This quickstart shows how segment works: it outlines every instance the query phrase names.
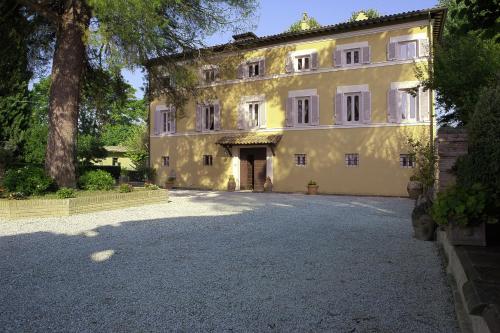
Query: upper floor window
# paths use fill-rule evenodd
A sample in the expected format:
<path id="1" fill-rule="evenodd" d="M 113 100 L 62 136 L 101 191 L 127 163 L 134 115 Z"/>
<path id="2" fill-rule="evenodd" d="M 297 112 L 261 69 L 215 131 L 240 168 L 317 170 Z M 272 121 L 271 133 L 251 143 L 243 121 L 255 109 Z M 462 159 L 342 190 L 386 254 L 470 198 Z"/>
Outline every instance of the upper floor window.
<path id="1" fill-rule="evenodd" d="M 359 165 L 359 154 L 355 153 L 351 153 L 349 154 L 345 154 L 345 165 L 348 167 L 358 167 Z"/>
<path id="2" fill-rule="evenodd" d="M 406 60 L 413 59 L 421 57 L 425 57 L 429 55 L 429 39 L 425 33 L 419 33 L 417 34 L 391 37 L 388 45 L 387 52 L 387 56 L 388 60 Z"/>
<path id="3" fill-rule="evenodd" d="M 211 155 L 203 155 L 203 165 L 206 166 L 212 166 L 213 164 L 213 156 Z"/>
<path id="4" fill-rule="evenodd" d="M 291 91 L 290 90 L 286 105 L 286 126 L 310 126 L 319 125 L 319 98 L 315 89 Z"/>
<path id="5" fill-rule="evenodd" d="M 341 86 L 337 87 L 337 91 L 335 99 L 335 120 L 336 124 L 345 125 L 354 125 L 364 123 L 371 123 L 371 94 L 368 85 L 355 85 L 353 86 Z"/>
<path id="6" fill-rule="evenodd" d="M 346 103 L 345 114 L 345 119 L 347 123 L 355 123 L 360 121 L 360 106 L 361 94 L 359 93 L 354 93 L 352 94 L 345 94 Z"/>
<path id="7" fill-rule="evenodd" d="M 285 71 L 288 73 L 315 70 L 318 68 L 318 54 L 316 50 L 302 50 L 300 51 L 295 51 L 290 53 L 286 59 L 285 67 Z"/>
<path id="8" fill-rule="evenodd" d="M 370 63 L 371 51 L 368 42 L 356 42 L 358 43 L 342 44 L 338 45 L 334 51 L 334 57 L 333 62 L 336 67 L 348 66 L 352 66 Z"/>
<path id="9" fill-rule="evenodd" d="M 306 154 L 295 154 L 294 158 L 295 160 L 295 165 L 298 166 L 305 166 L 307 161 L 306 158 Z"/>
<path id="10" fill-rule="evenodd" d="M 220 107 L 218 103 L 208 103 L 206 104 L 198 104 L 196 108 L 196 131 L 202 132 L 211 131 L 219 131 L 221 126 L 220 121 Z"/>
<path id="11" fill-rule="evenodd" d="M 176 113 L 174 105 L 169 107 L 163 106 L 158 106 L 155 111 L 154 118 L 154 131 L 156 135 L 165 134 L 171 134 L 176 132 Z"/>
<path id="12" fill-rule="evenodd" d="M 400 119 L 403 121 L 417 121 L 418 99 L 418 93 L 414 93 L 407 89 L 400 89 L 401 94 L 401 98 Z"/>
<path id="13" fill-rule="evenodd" d="M 265 95 L 257 95 L 255 96 L 243 96 L 240 103 L 239 107 L 238 116 L 238 129 L 249 129 L 264 128 L 266 125 L 265 100 Z"/>
<path id="14" fill-rule="evenodd" d="M 346 65 L 360 64 L 360 55 L 361 51 L 358 47 L 358 49 L 354 49 L 346 50 L 344 51 L 345 55 L 345 61 Z"/>
<path id="15" fill-rule="evenodd" d="M 310 97 L 301 97 L 295 99 L 295 114 L 296 124 L 301 125 L 306 125 L 310 124 Z"/>
<path id="16" fill-rule="evenodd" d="M 248 63 L 248 77 L 252 77 L 259 76 L 259 62 Z"/>
<path id="17" fill-rule="evenodd" d="M 216 69 L 212 68 L 213 69 L 205 69 L 203 72 L 204 79 L 205 83 L 211 83 L 216 81 Z"/>
<path id="18" fill-rule="evenodd" d="M 214 130 L 215 122 L 215 110 L 213 105 L 208 105 L 210 106 L 204 106 L 203 109 L 203 130 L 209 131 Z"/>
<path id="19" fill-rule="evenodd" d="M 309 70 L 310 68 L 310 57 L 311 56 L 308 55 L 304 56 L 296 57 L 297 65 L 297 70 L 300 71 L 305 70 Z"/>
<path id="20" fill-rule="evenodd" d="M 170 161 L 169 156 L 162 156 L 162 166 L 167 167 L 171 166 L 170 165 Z"/>
<path id="21" fill-rule="evenodd" d="M 174 133 L 175 131 L 175 110 L 170 110 L 162 112 L 162 119 L 161 117 L 162 125 L 162 132 L 165 133 Z"/>
<path id="22" fill-rule="evenodd" d="M 400 154 L 400 166 L 403 168 L 414 168 L 415 166 L 415 156 L 412 154 Z"/>

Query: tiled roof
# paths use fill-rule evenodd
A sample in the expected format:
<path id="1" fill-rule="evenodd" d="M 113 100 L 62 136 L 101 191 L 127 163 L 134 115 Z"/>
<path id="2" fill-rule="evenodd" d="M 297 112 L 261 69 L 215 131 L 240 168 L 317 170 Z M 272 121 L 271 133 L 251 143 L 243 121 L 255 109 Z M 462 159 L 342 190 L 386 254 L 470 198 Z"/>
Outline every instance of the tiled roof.
<path id="1" fill-rule="evenodd" d="M 222 145 L 258 145 L 256 144 L 265 145 L 271 144 L 275 145 L 279 143 L 283 135 L 278 135 L 274 134 L 270 135 L 256 134 L 245 134 L 247 135 L 225 136 L 219 139 L 216 143 Z"/>
<path id="2" fill-rule="evenodd" d="M 300 40 L 308 38 L 350 31 L 361 30 L 381 26 L 406 22 L 424 19 L 433 19 L 433 27 L 434 41 L 438 42 L 441 36 L 447 11 L 446 7 L 436 7 L 432 8 L 381 16 L 376 18 L 357 21 L 340 23 L 302 31 L 294 32 L 287 32 L 254 38 L 250 38 L 245 41 L 234 41 L 229 43 L 217 45 L 194 51 L 195 50 L 171 55 L 166 57 L 182 58 L 184 57 L 188 58 L 200 51 L 217 52 L 222 52 L 236 48 L 239 49 L 248 49 L 276 44 L 283 42 Z M 153 65 L 163 57 L 148 61 L 148 65 Z"/>

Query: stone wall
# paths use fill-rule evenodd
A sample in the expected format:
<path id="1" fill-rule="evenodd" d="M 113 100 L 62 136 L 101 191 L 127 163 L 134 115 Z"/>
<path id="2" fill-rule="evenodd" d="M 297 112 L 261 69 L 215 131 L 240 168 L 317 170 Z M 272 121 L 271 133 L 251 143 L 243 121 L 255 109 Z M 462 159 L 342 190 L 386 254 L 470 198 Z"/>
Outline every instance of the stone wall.
<path id="1" fill-rule="evenodd" d="M 438 166 L 439 170 L 438 181 L 438 190 L 441 191 L 456 183 L 456 178 L 452 171 L 452 169 L 458 157 L 467 154 L 468 145 L 467 144 L 467 135 L 465 129 L 461 129 L 444 127 L 438 130 L 437 139 L 437 147 L 439 159 Z"/>

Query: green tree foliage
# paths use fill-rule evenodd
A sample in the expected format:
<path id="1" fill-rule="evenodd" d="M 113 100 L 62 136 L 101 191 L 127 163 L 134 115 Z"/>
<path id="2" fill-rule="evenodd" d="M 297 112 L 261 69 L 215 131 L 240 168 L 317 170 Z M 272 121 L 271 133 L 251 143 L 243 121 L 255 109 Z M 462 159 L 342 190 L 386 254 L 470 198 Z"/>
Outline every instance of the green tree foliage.
<path id="1" fill-rule="evenodd" d="M 466 125 L 470 119 L 481 92 L 486 87 L 491 86 L 500 70 L 500 45 L 490 38 L 491 33 L 481 29 L 481 25 L 474 23 L 477 17 L 491 16 L 492 11 L 485 10 L 482 14 L 477 13 L 477 9 L 482 5 L 475 1 L 449 0 L 444 0 L 439 3 L 449 8 L 448 16 L 446 21 L 444 34 L 440 45 L 435 45 L 434 61 L 430 68 L 417 67 L 417 75 L 425 87 L 435 90 L 437 94 L 437 103 L 442 111 L 439 115 L 438 119 L 441 124 L 456 125 Z M 490 7 L 484 2 L 486 7 Z"/>
<path id="2" fill-rule="evenodd" d="M 297 32 L 305 30 L 320 28 L 321 24 L 314 18 L 313 17 L 309 17 L 307 13 L 303 13 L 303 15 L 302 19 L 292 24 L 287 31 L 288 32 Z"/>
<path id="3" fill-rule="evenodd" d="M 349 21 L 349 22 L 353 22 L 357 19 L 359 14 L 363 13 L 369 19 L 371 19 L 376 18 L 380 16 L 380 13 L 375 9 L 369 8 L 371 9 L 365 9 L 356 11 L 352 13 L 350 18 Z"/>
<path id="4" fill-rule="evenodd" d="M 125 156 L 129 157 L 137 170 L 144 169 L 147 165 L 147 163 L 149 152 L 148 130 L 147 125 L 142 125 L 134 128 L 130 137 L 125 141 L 125 146 L 129 149 Z"/>
<path id="5" fill-rule="evenodd" d="M 445 3 L 449 5 L 450 16 L 454 25 L 450 32 L 453 33 L 465 34 L 471 32 L 478 35 L 481 39 L 491 39 L 496 42 L 500 42 L 500 0 L 456 0 L 456 2 L 452 0 L 445 1 Z"/>

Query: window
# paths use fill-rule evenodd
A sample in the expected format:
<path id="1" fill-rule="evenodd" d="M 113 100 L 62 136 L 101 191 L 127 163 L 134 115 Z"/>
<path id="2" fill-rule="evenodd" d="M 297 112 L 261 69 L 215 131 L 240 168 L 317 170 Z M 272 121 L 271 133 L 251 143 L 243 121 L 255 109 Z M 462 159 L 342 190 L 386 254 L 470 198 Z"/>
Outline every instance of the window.
<path id="1" fill-rule="evenodd" d="M 352 123 L 359 122 L 360 120 L 360 98 L 361 94 L 357 93 L 352 93 L 354 94 L 346 94 L 345 97 L 345 106 L 346 114 L 344 119 L 345 119 L 347 123 Z"/>
<path id="2" fill-rule="evenodd" d="M 213 159 L 212 155 L 203 155 L 203 165 L 206 166 L 212 166 L 213 164 Z"/>
<path id="3" fill-rule="evenodd" d="M 215 122 L 215 110 L 213 105 L 203 106 L 203 129 L 206 131 L 210 131 L 214 130 Z"/>
<path id="4" fill-rule="evenodd" d="M 345 50 L 345 63 L 348 65 L 359 64 L 360 62 L 360 49 L 351 49 L 349 50 Z"/>
<path id="5" fill-rule="evenodd" d="M 173 110 L 168 110 L 170 111 L 166 111 L 162 112 L 162 132 L 167 133 L 174 133 L 175 131 L 175 124 L 174 126 L 175 118 L 175 111 Z"/>
<path id="6" fill-rule="evenodd" d="M 310 97 L 299 97 L 301 98 L 296 98 L 295 102 L 296 108 L 296 123 L 299 125 L 305 124 L 304 125 L 310 124 Z"/>
<path id="7" fill-rule="evenodd" d="M 300 56 L 296 58 L 297 60 L 297 69 L 298 71 L 305 70 L 309 70 L 310 68 L 310 55 L 305 55 L 307 56 Z"/>
<path id="8" fill-rule="evenodd" d="M 408 89 L 401 89 L 402 94 L 401 95 L 401 106 L 400 113 L 401 121 L 417 121 L 418 99 L 418 94 L 412 92 Z"/>
<path id="9" fill-rule="evenodd" d="M 417 40 L 413 40 L 411 41 L 398 42 L 396 48 L 397 46 L 399 58 L 401 60 L 409 59 L 412 59 L 417 57 Z"/>
<path id="10" fill-rule="evenodd" d="M 306 154 L 295 154 L 294 158 L 295 160 L 295 165 L 298 166 L 305 166 L 306 164 Z"/>
<path id="11" fill-rule="evenodd" d="M 170 165 L 170 163 L 169 156 L 162 156 L 162 166 L 167 167 L 171 166 Z"/>
<path id="12" fill-rule="evenodd" d="M 112 160 L 112 165 L 114 166 L 118 166 L 120 165 L 118 161 L 118 158 L 117 157 L 113 157 Z"/>
<path id="13" fill-rule="evenodd" d="M 213 68 L 209 69 L 207 69 L 203 71 L 203 75 L 205 83 L 208 83 L 215 82 L 217 77 L 217 72 L 216 74 L 217 69 Z"/>
<path id="14" fill-rule="evenodd" d="M 359 154 L 345 154 L 345 165 L 348 167 L 355 167 L 359 166 Z"/>
<path id="15" fill-rule="evenodd" d="M 415 156 L 412 154 L 400 154 L 400 166 L 403 168 L 414 168 L 415 166 Z"/>
<path id="16" fill-rule="evenodd" d="M 248 77 L 252 77 L 259 76 L 259 62 L 248 63 Z"/>
<path id="17" fill-rule="evenodd" d="M 258 102 L 249 102 L 247 105 L 247 110 L 248 128 L 255 128 L 260 126 L 259 113 L 260 103 Z"/>

